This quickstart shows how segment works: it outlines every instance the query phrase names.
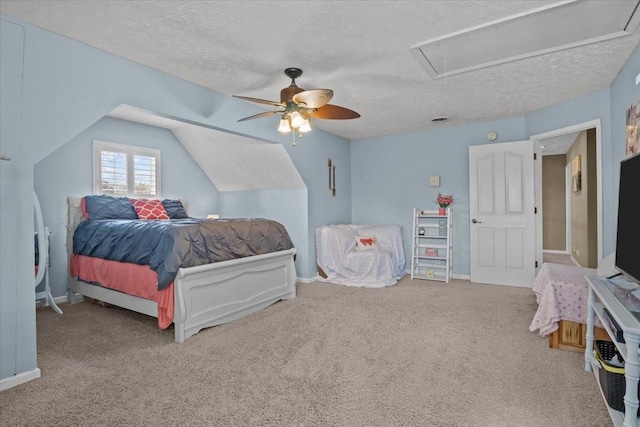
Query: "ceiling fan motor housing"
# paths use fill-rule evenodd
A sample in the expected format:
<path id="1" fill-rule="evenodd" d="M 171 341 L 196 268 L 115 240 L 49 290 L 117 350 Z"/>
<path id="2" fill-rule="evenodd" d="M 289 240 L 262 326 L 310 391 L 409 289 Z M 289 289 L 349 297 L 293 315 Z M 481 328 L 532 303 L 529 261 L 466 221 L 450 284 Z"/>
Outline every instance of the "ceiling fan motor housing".
<path id="1" fill-rule="evenodd" d="M 281 90 L 280 95 L 280 100 L 281 102 L 287 104 L 285 103 L 293 102 L 292 100 L 293 96 L 299 93 L 304 91 L 305 90 L 296 86 L 290 86 Z"/>

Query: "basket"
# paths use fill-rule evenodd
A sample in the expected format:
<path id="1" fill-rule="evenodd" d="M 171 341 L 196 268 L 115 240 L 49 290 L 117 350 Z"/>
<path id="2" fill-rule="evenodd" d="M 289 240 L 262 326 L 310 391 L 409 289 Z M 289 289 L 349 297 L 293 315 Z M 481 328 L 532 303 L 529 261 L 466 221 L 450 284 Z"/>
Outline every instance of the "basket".
<path id="1" fill-rule="evenodd" d="M 608 341 L 596 340 L 596 358 L 600 364 L 599 375 L 600 385 L 608 405 L 613 409 L 623 412 L 625 411 L 624 397 L 626 390 L 626 381 L 624 372 L 624 368 L 613 365 L 609 363 L 613 357 L 618 356 L 623 359 L 614 343 Z M 640 392 L 640 383 L 639 385 L 639 394 Z"/>

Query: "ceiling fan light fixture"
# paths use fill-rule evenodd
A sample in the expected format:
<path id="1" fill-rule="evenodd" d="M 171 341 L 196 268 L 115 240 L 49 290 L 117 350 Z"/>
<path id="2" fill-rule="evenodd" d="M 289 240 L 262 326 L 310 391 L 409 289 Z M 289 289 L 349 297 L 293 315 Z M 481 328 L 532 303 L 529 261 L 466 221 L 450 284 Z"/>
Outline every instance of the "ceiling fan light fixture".
<path id="1" fill-rule="evenodd" d="M 278 129 L 279 132 L 284 133 L 288 133 L 292 130 L 290 125 L 289 122 L 288 118 L 287 118 L 283 116 L 280 122 Z"/>
<path id="2" fill-rule="evenodd" d="M 291 120 L 291 127 L 296 128 L 300 128 L 304 122 L 305 120 L 303 116 L 297 111 L 293 111 L 290 116 Z"/>
<path id="3" fill-rule="evenodd" d="M 304 120 L 301 126 L 299 128 L 298 126 L 298 131 L 302 133 L 306 133 L 312 130 L 311 125 L 310 127 L 310 122 L 308 119 L 304 119 Z"/>

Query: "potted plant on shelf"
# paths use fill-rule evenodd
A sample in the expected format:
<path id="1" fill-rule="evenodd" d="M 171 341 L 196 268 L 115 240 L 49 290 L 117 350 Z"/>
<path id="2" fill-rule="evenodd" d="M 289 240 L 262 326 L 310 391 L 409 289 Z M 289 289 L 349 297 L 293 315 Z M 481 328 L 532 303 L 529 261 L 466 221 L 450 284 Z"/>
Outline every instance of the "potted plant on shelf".
<path id="1" fill-rule="evenodd" d="M 446 210 L 450 204 L 452 204 L 454 200 L 453 195 L 446 195 L 438 194 L 437 201 L 437 202 L 440 207 L 439 211 L 439 215 L 444 216 L 446 215 Z"/>

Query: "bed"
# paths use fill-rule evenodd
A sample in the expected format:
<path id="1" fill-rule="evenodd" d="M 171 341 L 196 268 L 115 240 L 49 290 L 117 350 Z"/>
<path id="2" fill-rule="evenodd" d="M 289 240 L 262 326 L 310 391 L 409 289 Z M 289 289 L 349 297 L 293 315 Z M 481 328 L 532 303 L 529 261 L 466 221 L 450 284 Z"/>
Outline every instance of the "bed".
<path id="1" fill-rule="evenodd" d="M 218 230 L 231 224 L 233 220 L 190 219 L 185 215 L 165 221 L 141 221 L 136 219 L 104 218 L 95 216 L 88 220 L 86 201 L 99 196 L 88 196 L 84 198 L 68 197 L 67 250 L 70 264 L 69 297 L 71 303 L 78 302 L 78 296 L 83 296 L 158 318 L 158 327 L 166 328 L 173 324 L 175 341 L 181 343 L 203 329 L 229 322 L 262 309 L 280 300 L 296 298 L 296 277 L 294 262 L 296 252 L 282 224 L 283 234 L 277 237 L 278 244 L 270 248 L 259 244 L 248 254 L 242 252 L 244 242 L 228 240 L 226 250 L 222 251 L 215 248 L 213 237 L 205 233 L 201 241 L 202 229 Z M 187 247 L 180 255 L 173 249 L 161 260 L 154 250 L 141 259 L 146 265 L 127 261 L 129 255 L 103 256 L 107 251 L 96 246 L 87 251 L 84 246 L 93 240 L 110 240 L 120 242 L 118 251 L 122 252 L 130 236 L 124 232 L 112 239 L 109 231 L 96 225 L 97 218 L 113 227 L 122 223 L 130 223 L 135 229 L 154 223 L 171 231 L 168 238 L 164 233 L 158 238 L 158 247 L 173 245 Z M 261 241 L 264 228 L 250 220 L 255 234 L 247 240 Z M 91 229 L 90 237 L 79 238 L 80 229 Z M 205 262 L 201 256 L 213 257 L 214 261 Z M 190 230 L 185 236 L 175 228 Z M 155 234 L 149 234 L 148 241 L 153 241 Z M 136 249 L 138 245 L 131 245 L 130 250 Z M 181 224 L 174 227 L 173 222 Z"/>
<path id="2" fill-rule="evenodd" d="M 585 268 L 574 265 L 568 265 L 545 262 L 536 277 L 532 288 L 535 294 L 538 307 L 529 327 L 531 332 L 537 331 L 541 337 L 548 337 L 550 348 L 578 351 L 584 351 L 586 340 L 585 341 L 587 306 L 589 285 L 585 277 L 587 275 L 598 275 L 599 269 Z M 608 339 L 606 332 L 596 318 L 596 339 Z"/>

